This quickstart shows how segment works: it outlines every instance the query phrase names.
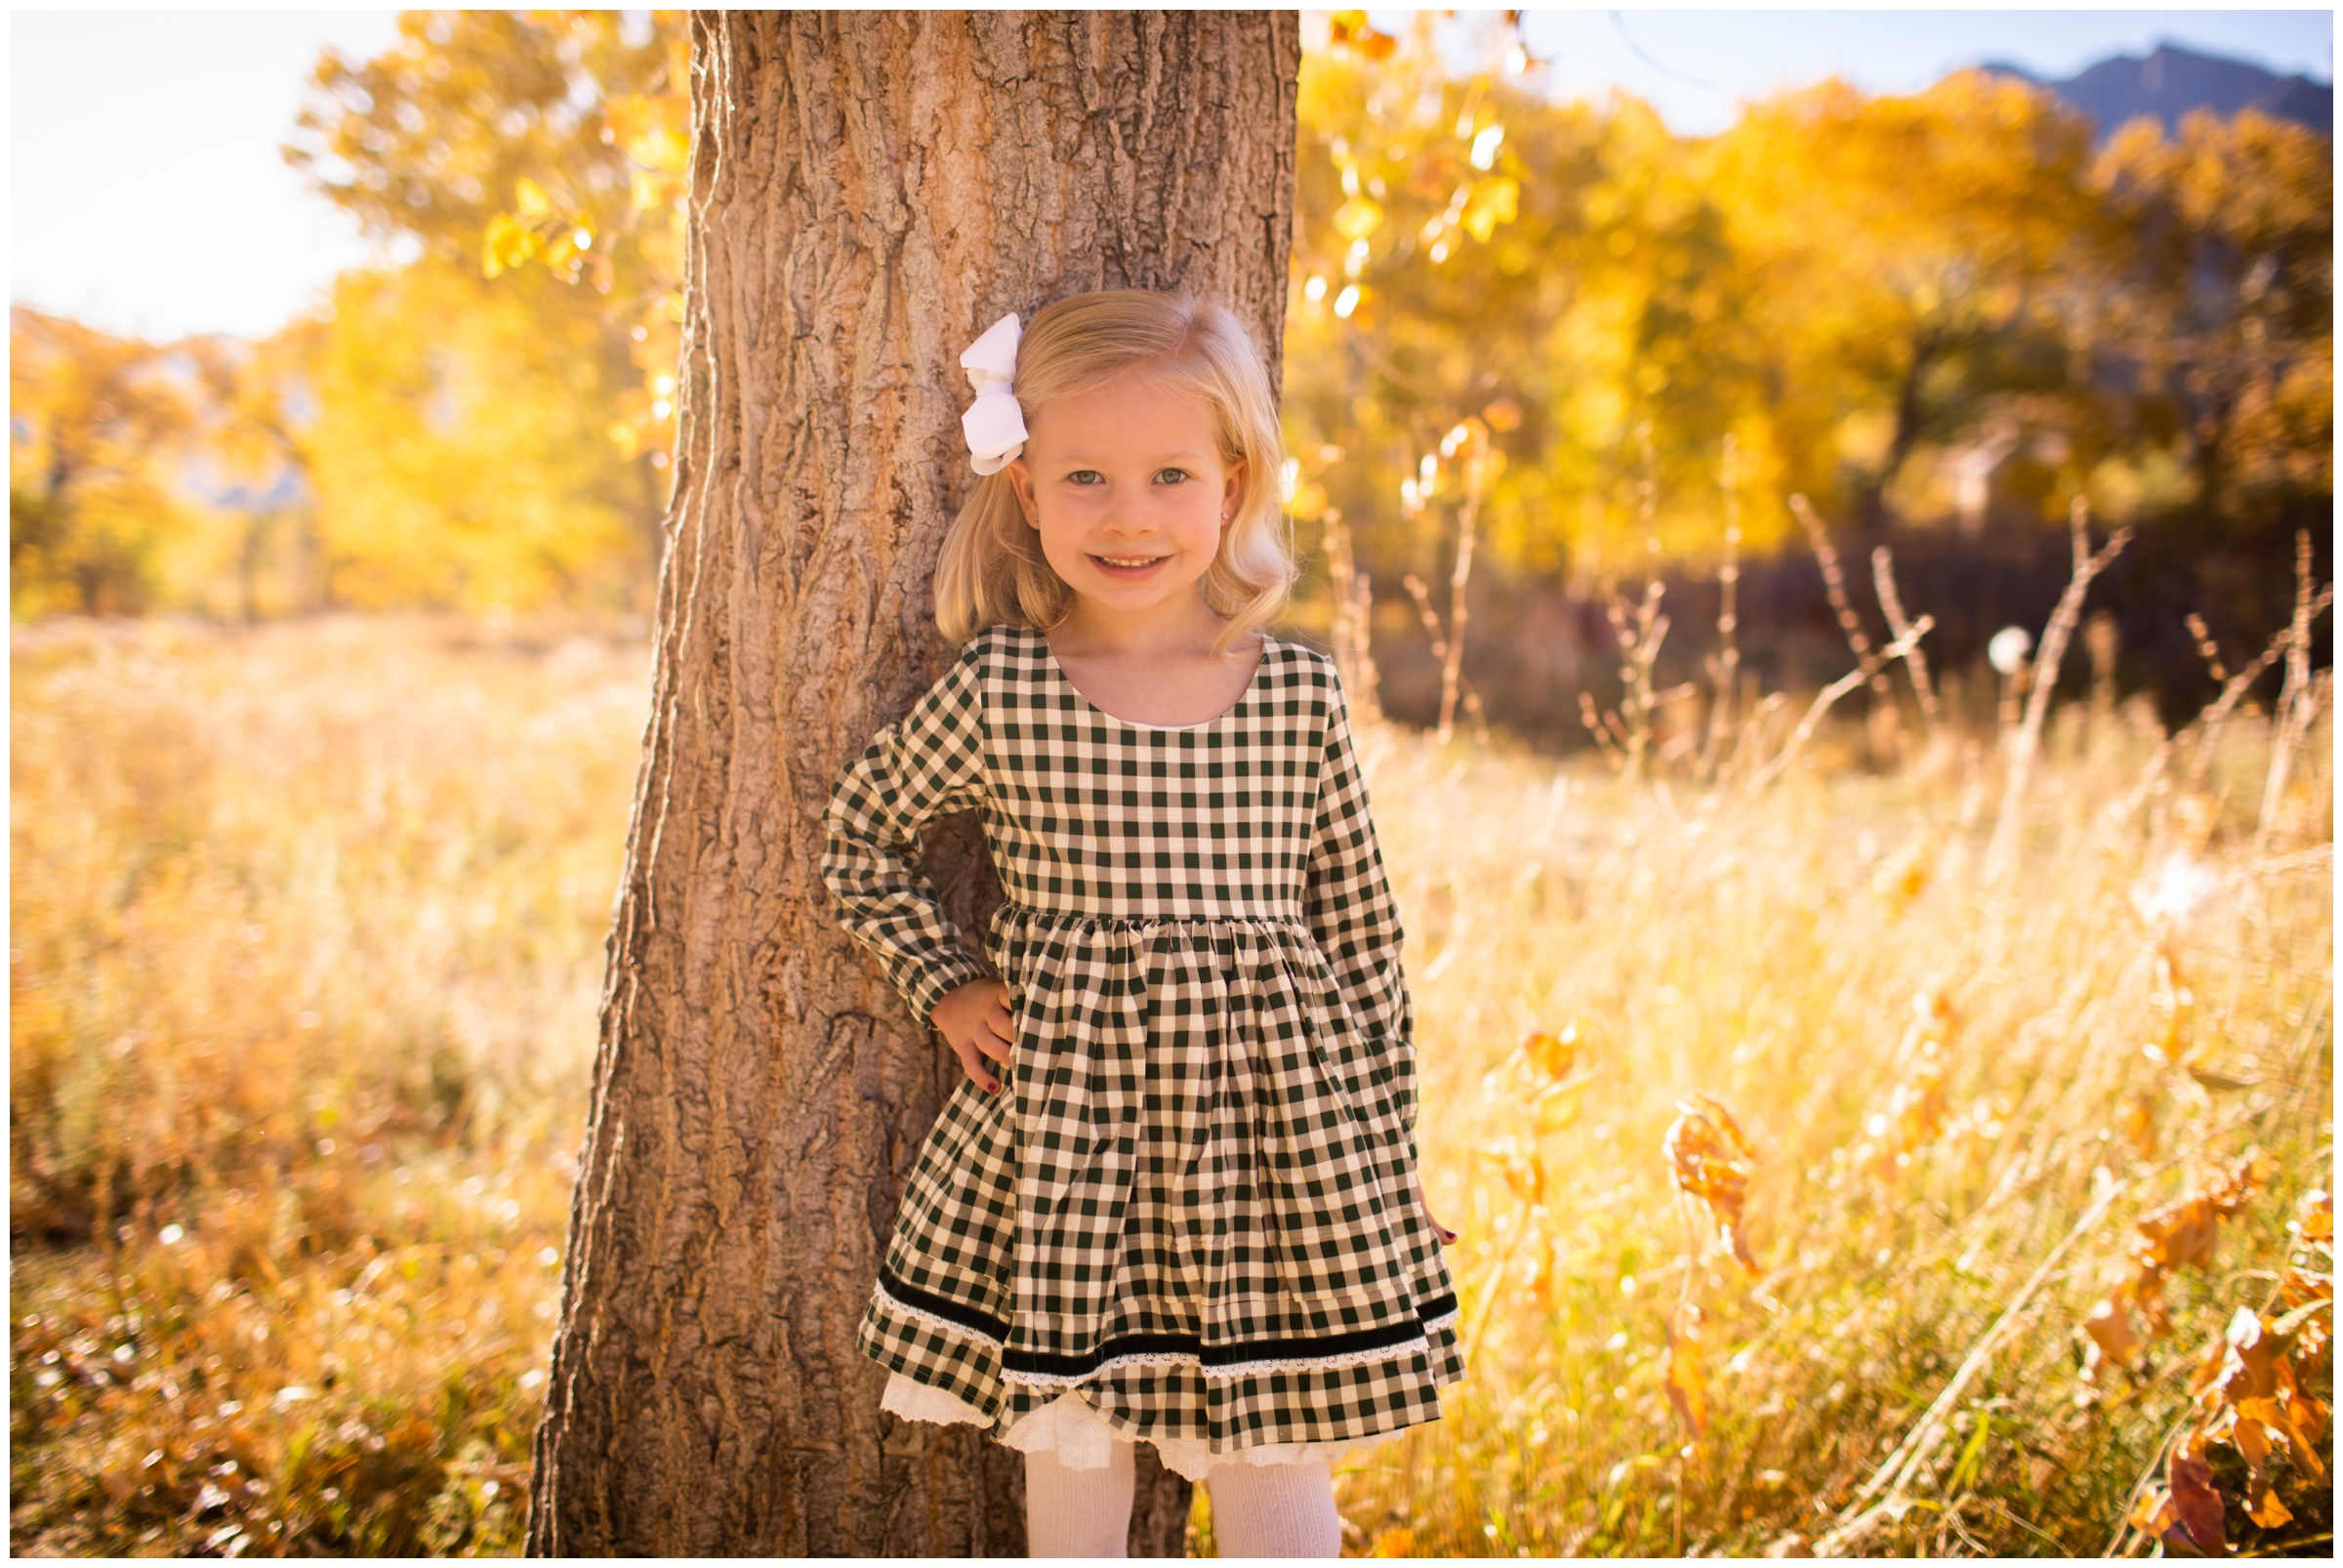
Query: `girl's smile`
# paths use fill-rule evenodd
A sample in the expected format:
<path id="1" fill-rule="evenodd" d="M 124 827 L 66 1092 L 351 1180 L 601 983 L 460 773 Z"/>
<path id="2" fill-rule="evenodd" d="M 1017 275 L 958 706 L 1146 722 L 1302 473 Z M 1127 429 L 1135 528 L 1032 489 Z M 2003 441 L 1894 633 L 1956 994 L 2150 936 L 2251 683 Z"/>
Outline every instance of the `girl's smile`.
<path id="1" fill-rule="evenodd" d="M 1033 412 L 1026 450 L 1007 471 L 1047 560 L 1077 596 L 1077 619 L 1109 610 L 1130 633 L 1162 635 L 1200 630 L 1215 620 L 1196 590 L 1214 558 L 1243 481 L 1243 465 L 1224 462 L 1211 406 L 1143 373 L 1130 373 L 1082 396 L 1064 397 Z"/>

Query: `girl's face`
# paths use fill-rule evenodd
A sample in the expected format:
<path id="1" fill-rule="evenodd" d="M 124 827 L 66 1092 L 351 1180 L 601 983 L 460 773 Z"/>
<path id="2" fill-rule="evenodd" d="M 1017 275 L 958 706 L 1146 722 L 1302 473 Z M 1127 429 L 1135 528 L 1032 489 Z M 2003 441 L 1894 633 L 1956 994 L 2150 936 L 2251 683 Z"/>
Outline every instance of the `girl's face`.
<path id="1" fill-rule="evenodd" d="M 1046 405 L 1031 416 L 1025 452 L 1007 471 L 1049 564 L 1089 607 L 1141 615 L 1202 603 L 1195 587 L 1212 564 L 1242 485 L 1245 465 L 1222 462 L 1209 404 L 1133 372 L 1089 394 Z"/>

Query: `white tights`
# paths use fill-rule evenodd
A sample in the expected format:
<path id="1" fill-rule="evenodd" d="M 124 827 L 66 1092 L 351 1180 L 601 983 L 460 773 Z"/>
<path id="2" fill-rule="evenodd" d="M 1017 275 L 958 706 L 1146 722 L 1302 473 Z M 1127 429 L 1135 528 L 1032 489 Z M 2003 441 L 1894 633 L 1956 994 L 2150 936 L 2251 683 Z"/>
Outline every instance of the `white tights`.
<path id="1" fill-rule="evenodd" d="M 1257 1465 L 1235 1459 L 1212 1465 L 1206 1478 L 1218 1552 L 1227 1557 L 1338 1557 L 1340 1525 L 1334 1505 L 1331 1471 L 1323 1458 Z M 1135 1475 L 1133 1443 L 1114 1440 L 1106 1468 L 1075 1469 L 1062 1465 L 1053 1450 L 1026 1453 L 1029 1555 L 1033 1557 L 1126 1557 Z"/>

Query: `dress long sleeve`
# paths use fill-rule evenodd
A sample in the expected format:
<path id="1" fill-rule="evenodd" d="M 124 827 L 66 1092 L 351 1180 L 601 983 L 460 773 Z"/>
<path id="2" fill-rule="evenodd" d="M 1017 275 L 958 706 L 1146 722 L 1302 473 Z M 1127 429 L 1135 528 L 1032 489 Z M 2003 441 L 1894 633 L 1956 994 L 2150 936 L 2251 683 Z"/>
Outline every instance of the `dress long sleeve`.
<path id="1" fill-rule="evenodd" d="M 1411 1004 L 1402 968 L 1403 931 L 1375 835 L 1365 783 L 1352 743 L 1346 707 L 1336 684 L 1327 728 L 1316 827 L 1304 896 L 1307 922 L 1371 1050 L 1379 1049 L 1386 1058 L 1370 1066 L 1388 1076 L 1404 1129 L 1414 1133 L 1416 1103 Z"/>
<path id="2" fill-rule="evenodd" d="M 922 869 L 919 832 L 930 818 L 976 805 L 982 799 L 985 721 L 979 664 L 972 647 L 898 722 L 885 726 L 841 776 L 825 809 L 821 873 L 839 903 L 841 926 L 874 953 L 920 1023 L 926 1025 L 936 1003 L 962 984 L 989 976 L 987 966 L 967 950 Z"/>

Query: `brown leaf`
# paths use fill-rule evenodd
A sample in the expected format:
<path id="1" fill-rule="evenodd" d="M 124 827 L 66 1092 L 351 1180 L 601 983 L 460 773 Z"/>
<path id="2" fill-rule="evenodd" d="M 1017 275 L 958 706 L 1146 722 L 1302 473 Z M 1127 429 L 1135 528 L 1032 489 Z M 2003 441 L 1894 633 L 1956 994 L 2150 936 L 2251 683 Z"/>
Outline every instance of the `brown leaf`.
<path id="1" fill-rule="evenodd" d="M 1705 1093 L 1696 1092 L 1677 1102 L 1678 1111 L 1705 1115 L 1723 1136 L 1738 1158 L 1753 1166 L 1757 1159 L 1757 1153 L 1733 1117 L 1719 1101 Z"/>
<path id="2" fill-rule="evenodd" d="M 2227 1352 L 2216 1387 L 2231 1405 L 2249 1399 L 2274 1397 L 2278 1387 L 2272 1338 L 2265 1333 L 2267 1322 L 2249 1307 L 2239 1307 L 2224 1331 Z"/>
<path id="3" fill-rule="evenodd" d="M 2208 1196 L 2198 1194 L 2164 1206 L 2139 1218 L 2134 1224 L 2144 1241 L 2135 1248 L 2135 1254 L 2161 1271 L 2210 1263 L 2218 1234 L 2218 1214 Z"/>
<path id="4" fill-rule="evenodd" d="M 1732 1255 L 1751 1276 L 1762 1275 L 1763 1270 L 1754 1258 L 1748 1245 L 1745 1228 L 1738 1221 L 1721 1223 L 1720 1238 Z"/>
<path id="5" fill-rule="evenodd" d="M 2176 961 L 2167 949 L 2159 946 L 2156 956 L 2151 1006 L 2158 1018 L 2154 1033 L 2142 1048 L 2149 1058 L 2166 1064 L 2183 1064 L 2194 1059 L 2196 1052 L 2186 1045 L 2193 1010 L 2194 994 L 2181 980 Z"/>
<path id="6" fill-rule="evenodd" d="M 2205 1193 L 2223 1217 L 2230 1217 L 2241 1211 L 2276 1173 L 2276 1161 L 2257 1147 L 2249 1147 L 2208 1180 Z"/>
<path id="7" fill-rule="evenodd" d="M 2199 1353 L 2189 1386 L 2192 1397 L 2205 1398 L 2219 1382 L 2228 1353 L 2228 1345 L 2224 1336 L 2216 1334 Z"/>
<path id="8" fill-rule="evenodd" d="M 2129 1367 L 2137 1358 L 2141 1347 L 2132 1328 L 2128 1312 L 2120 1300 L 2111 1296 L 2094 1305 L 2086 1316 L 2083 1327 L 2093 1343 L 2091 1361 L 2085 1368 L 2086 1377 L 2092 1370 L 2097 1359 L 2102 1357 Z"/>
<path id="9" fill-rule="evenodd" d="M 1580 1030 L 1576 1019 L 1566 1023 L 1558 1034 L 1536 1030 L 1524 1038 L 1521 1047 L 1535 1066 L 1549 1079 L 1559 1081 L 1570 1077 L 1583 1052 Z"/>
<path id="10" fill-rule="evenodd" d="M 2211 1468 L 2203 1457 L 2204 1439 L 2200 1434 L 2191 1433 L 2174 1445 L 2167 1463 L 2167 1480 L 2179 1526 L 2195 1549 L 2205 1554 L 2227 1555 L 2223 1501 L 2212 1483 Z"/>
<path id="11" fill-rule="evenodd" d="M 2169 1492 L 2161 1487 L 2151 1486 L 2144 1491 L 2133 1506 L 2127 1522 L 2145 1535 L 2160 1540 L 2177 1526 L 2178 1516 Z"/>
<path id="12" fill-rule="evenodd" d="M 2262 1529 L 2277 1529 L 2290 1522 L 2294 1516 L 2279 1499 L 2273 1479 L 2257 1469 L 2248 1477 L 2246 1510 L 2249 1518 Z"/>
<path id="13" fill-rule="evenodd" d="M 2332 1194 L 2322 1189 L 2313 1189 L 2298 1201 L 2295 1218 L 2289 1228 L 2296 1229 L 2301 1242 L 2323 1241 L 2332 1242 Z"/>
<path id="14" fill-rule="evenodd" d="M 2281 1276 L 2281 1298 L 2289 1310 L 2317 1300 L 2331 1300 L 2333 1297 L 2333 1283 L 2331 1274 L 2318 1273 L 2290 1265 Z"/>
<path id="15" fill-rule="evenodd" d="M 1750 1274 L 1762 1273 L 1751 1254 L 1743 1230 L 1743 1210 L 1747 1179 L 1754 1166 L 1755 1152 L 1727 1111 L 1709 1096 L 1696 1094 L 1678 1102 L 1679 1115 L 1663 1139 L 1672 1181 L 1678 1190 L 1703 1202 L 1719 1230 L 1720 1240 Z"/>
<path id="16" fill-rule="evenodd" d="M 1671 1314 L 1667 1330 L 1667 1355 L 1665 1383 L 1667 1399 L 1692 1439 L 1705 1439 L 1708 1426 L 1705 1373 L 1701 1357 L 1702 1313 L 1697 1304 L 1685 1300 Z"/>
<path id="17" fill-rule="evenodd" d="M 2312 1400 L 2301 1403 L 2274 1398 L 2249 1398 L 2237 1403 L 2237 1445 L 2252 1459 L 2246 1445 L 2249 1440 L 2264 1445 L 2273 1435 L 2285 1443 L 2293 1460 L 2318 1479 L 2326 1473 L 2319 1454 L 2319 1435 L 2324 1424 L 2321 1412 L 2310 1409 L 2319 1402 Z M 2252 1438 L 2245 1435 L 2250 1427 Z"/>

